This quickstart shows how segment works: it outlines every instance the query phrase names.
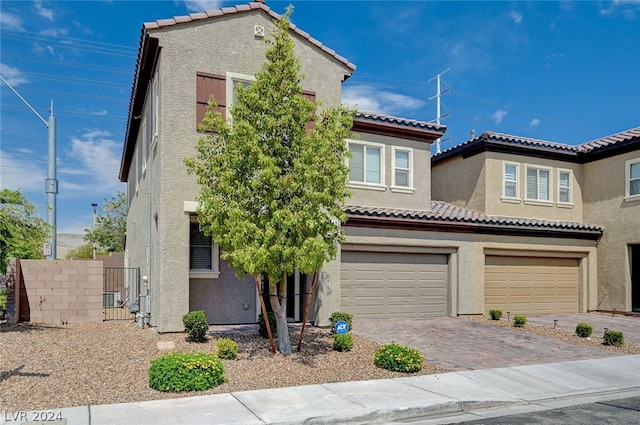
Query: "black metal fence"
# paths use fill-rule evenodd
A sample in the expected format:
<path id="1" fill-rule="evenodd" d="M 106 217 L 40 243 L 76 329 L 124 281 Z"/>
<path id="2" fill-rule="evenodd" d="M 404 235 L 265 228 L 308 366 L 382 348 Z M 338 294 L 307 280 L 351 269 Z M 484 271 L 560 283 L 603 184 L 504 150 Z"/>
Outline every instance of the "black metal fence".
<path id="1" fill-rule="evenodd" d="M 104 274 L 103 305 L 104 320 L 135 320 L 136 305 L 139 305 L 140 283 L 140 272 L 139 268 L 104 267 Z M 134 310 L 131 309 L 131 304 L 134 304 Z"/>

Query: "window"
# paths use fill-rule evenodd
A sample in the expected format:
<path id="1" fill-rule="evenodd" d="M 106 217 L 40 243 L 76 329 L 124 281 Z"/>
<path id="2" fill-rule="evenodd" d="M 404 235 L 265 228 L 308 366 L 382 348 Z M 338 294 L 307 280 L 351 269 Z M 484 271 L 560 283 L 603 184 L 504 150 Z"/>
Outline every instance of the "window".
<path id="1" fill-rule="evenodd" d="M 349 141 L 349 147 L 352 157 L 349 161 L 350 172 L 349 177 L 350 182 L 361 183 L 372 185 L 384 185 L 384 171 L 383 162 L 384 154 L 382 145 L 364 144 Z"/>
<path id="2" fill-rule="evenodd" d="M 529 200 L 546 201 L 550 201 L 550 173 L 549 169 L 529 167 L 527 169 L 526 198 Z"/>
<path id="3" fill-rule="evenodd" d="M 519 197 L 518 192 L 518 164 L 506 163 L 504 164 L 503 185 L 503 198 L 512 198 L 516 199 Z"/>
<path id="4" fill-rule="evenodd" d="M 413 187 L 412 170 L 412 151 L 413 150 L 393 147 L 393 177 L 392 186 L 395 188 L 409 189 Z"/>
<path id="5" fill-rule="evenodd" d="M 572 172 L 567 170 L 558 170 L 558 203 L 567 204 L 573 203 L 572 202 L 571 184 L 572 178 Z"/>
<path id="6" fill-rule="evenodd" d="M 626 178 L 626 184 L 625 197 L 633 197 L 640 196 L 640 159 L 626 161 L 626 168 L 625 172 Z"/>
<path id="7" fill-rule="evenodd" d="M 219 268 L 219 246 L 213 242 L 211 238 L 205 235 L 202 231 L 196 217 L 192 216 L 190 223 L 190 231 L 189 238 L 190 242 L 189 257 L 189 261 L 190 277 L 197 278 L 216 278 L 220 275 Z"/>
<path id="8" fill-rule="evenodd" d="M 228 108 L 231 108 L 232 104 L 236 102 L 237 98 L 237 90 L 240 86 L 244 88 L 248 87 L 256 79 L 252 76 L 246 75 L 230 72 L 226 72 L 226 98 L 231 100 L 227 105 Z M 230 119 L 230 114 L 227 114 L 227 119 Z"/>

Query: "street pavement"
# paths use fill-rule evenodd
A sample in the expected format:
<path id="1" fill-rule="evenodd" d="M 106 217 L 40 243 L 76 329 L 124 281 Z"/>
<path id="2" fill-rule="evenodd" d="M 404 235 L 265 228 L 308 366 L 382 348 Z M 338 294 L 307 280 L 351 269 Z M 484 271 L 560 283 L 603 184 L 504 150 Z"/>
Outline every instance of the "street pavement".
<path id="1" fill-rule="evenodd" d="M 392 331 L 393 340 L 424 350 L 430 345 L 444 344 L 447 337 L 454 340 L 437 352 L 429 352 L 428 361 L 435 361 L 431 356 L 439 355 L 442 362 L 448 361 L 460 370 L 442 374 L 380 380 L 347 382 L 232 393 L 120 404 L 88 406 L 50 410 L 44 415 L 40 412 L 3 412 L 0 424 L 37 423 L 47 416 L 62 419 L 56 423 L 80 425 L 145 424 L 167 425 L 172 424 L 392 424 L 396 423 L 439 424 L 528 412 L 640 396 L 640 355 L 613 355 L 601 349 L 596 353 L 573 351 L 575 347 L 554 346 L 547 338 L 519 339 L 510 335 L 521 333 L 475 323 L 449 317 L 421 324 L 423 339 L 415 335 L 404 341 L 409 327 L 400 328 L 398 322 L 388 322 L 387 327 Z M 527 360 L 530 364 L 496 368 L 479 366 L 510 360 L 510 356 L 497 355 L 510 346 L 515 347 L 518 358 Z M 354 322 L 354 333 L 366 332 L 362 322 Z M 557 361 L 563 349 L 568 349 L 562 362 Z M 580 361 L 572 356 L 594 356 Z M 545 349 L 553 351 L 546 357 L 542 355 Z M 614 330 L 617 322 L 609 322 Z M 498 360 L 488 360 L 493 356 L 499 356 Z M 631 333 L 640 331 L 632 326 Z M 430 331 L 433 326 L 441 331 Z"/>

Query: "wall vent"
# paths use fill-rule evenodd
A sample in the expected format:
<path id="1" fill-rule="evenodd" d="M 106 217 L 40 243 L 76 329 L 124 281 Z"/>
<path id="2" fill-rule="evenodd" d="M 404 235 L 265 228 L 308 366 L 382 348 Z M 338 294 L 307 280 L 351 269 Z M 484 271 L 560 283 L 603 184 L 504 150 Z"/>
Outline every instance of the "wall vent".
<path id="1" fill-rule="evenodd" d="M 261 25 L 254 25 L 254 35 L 261 38 L 265 36 L 265 27 Z"/>

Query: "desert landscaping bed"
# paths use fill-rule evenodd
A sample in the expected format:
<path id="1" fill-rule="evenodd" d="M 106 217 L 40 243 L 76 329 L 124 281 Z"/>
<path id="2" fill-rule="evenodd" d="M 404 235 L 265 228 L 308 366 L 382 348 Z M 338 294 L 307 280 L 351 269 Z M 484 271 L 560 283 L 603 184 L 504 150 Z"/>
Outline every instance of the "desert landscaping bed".
<path id="1" fill-rule="evenodd" d="M 30 324 L 0 325 L 0 411 L 41 410 L 86 405 L 119 403 L 302 385 L 423 375 L 447 372 L 439 366 L 428 364 L 418 373 L 410 374 L 388 371 L 373 365 L 374 354 L 380 345 L 354 334 L 354 349 L 349 352 L 334 352 L 328 329 L 308 327 L 301 352 L 286 356 L 270 353 L 268 340 L 259 336 L 257 331 L 220 333 L 208 337 L 207 342 L 200 344 L 186 341 L 186 334 L 159 334 L 149 329 L 143 329 L 130 322 L 115 321 L 57 326 Z M 216 337 L 230 337 L 239 344 L 238 359 L 223 361 L 228 382 L 210 390 L 196 393 L 164 393 L 149 388 L 147 374 L 150 361 L 162 354 L 157 350 L 157 342 L 175 342 L 175 351 L 216 352 Z M 292 341 L 297 344 L 298 331 L 291 330 Z"/>

